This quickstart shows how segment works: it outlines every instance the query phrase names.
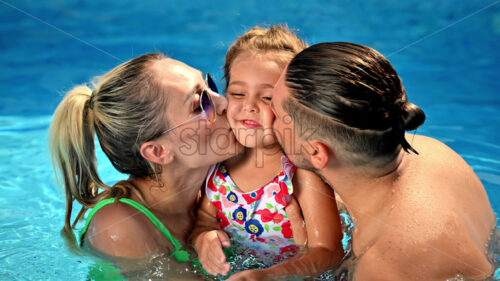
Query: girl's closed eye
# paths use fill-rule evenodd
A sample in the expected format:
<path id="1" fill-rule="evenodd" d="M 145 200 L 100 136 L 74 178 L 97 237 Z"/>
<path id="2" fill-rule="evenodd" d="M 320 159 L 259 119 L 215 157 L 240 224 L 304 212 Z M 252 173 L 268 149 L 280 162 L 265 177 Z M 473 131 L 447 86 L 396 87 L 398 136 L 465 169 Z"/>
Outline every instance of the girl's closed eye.
<path id="1" fill-rule="evenodd" d="M 261 100 L 263 100 L 266 104 L 270 104 L 270 103 L 272 99 L 273 93 L 272 88 L 270 88 L 266 87 L 266 88 L 262 90 L 259 94 Z"/>
<path id="2" fill-rule="evenodd" d="M 245 96 L 245 94 L 241 92 L 230 92 L 229 95 L 235 98 L 241 98 Z"/>

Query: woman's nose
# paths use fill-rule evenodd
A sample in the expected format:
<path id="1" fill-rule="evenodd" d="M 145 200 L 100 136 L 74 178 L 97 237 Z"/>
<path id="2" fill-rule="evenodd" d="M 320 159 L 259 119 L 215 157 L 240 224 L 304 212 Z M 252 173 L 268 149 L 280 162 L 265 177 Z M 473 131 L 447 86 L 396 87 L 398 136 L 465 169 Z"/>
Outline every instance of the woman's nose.
<path id="1" fill-rule="evenodd" d="M 224 115 L 226 112 L 228 103 L 227 98 L 219 94 L 211 94 L 214 104 L 216 108 L 217 115 Z"/>

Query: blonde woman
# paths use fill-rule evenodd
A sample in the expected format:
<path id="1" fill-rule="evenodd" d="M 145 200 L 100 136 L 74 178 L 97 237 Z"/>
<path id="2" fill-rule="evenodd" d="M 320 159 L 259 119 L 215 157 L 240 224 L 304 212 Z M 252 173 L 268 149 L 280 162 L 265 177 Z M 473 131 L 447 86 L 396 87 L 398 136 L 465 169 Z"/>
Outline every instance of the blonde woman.
<path id="1" fill-rule="evenodd" d="M 141 56 L 122 64 L 103 76 L 94 89 L 84 86 L 77 86 L 66 95 L 56 111 L 50 131 L 50 139 L 53 161 L 64 185 L 67 204 L 64 232 L 72 235 L 71 217 L 74 199 L 84 206 L 75 222 L 81 218 L 88 209 L 95 208 L 89 215 L 81 236 L 81 245 L 115 261 L 119 258 L 147 258 L 157 255 L 167 255 L 180 262 L 192 260 L 183 247 L 192 228 L 195 218 L 194 211 L 198 201 L 201 188 L 211 165 L 235 155 L 241 150 L 227 122 L 225 114 L 227 103 L 226 99 L 216 93 L 215 85 L 208 75 L 205 80 L 201 72 L 179 61 L 155 53 Z M 105 185 L 98 175 L 95 151 L 95 135 L 108 158 L 118 171 L 131 176 L 127 179 L 112 186 Z"/>

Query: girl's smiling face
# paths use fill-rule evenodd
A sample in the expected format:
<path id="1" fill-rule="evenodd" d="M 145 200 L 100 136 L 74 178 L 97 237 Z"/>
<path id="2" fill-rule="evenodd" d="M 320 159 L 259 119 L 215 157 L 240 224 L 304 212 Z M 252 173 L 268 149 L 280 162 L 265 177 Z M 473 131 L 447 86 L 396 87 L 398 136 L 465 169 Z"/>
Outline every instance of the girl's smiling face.
<path id="1" fill-rule="evenodd" d="M 237 139 L 241 144 L 247 147 L 257 147 L 273 145 L 276 141 L 272 127 L 274 119 L 274 115 L 270 106 L 274 87 L 279 78 L 283 68 L 276 61 L 272 59 L 272 53 L 257 54 L 246 52 L 238 56 L 233 63 L 230 72 L 231 79 L 228 86 L 227 93 L 228 100 L 227 117 Z"/>

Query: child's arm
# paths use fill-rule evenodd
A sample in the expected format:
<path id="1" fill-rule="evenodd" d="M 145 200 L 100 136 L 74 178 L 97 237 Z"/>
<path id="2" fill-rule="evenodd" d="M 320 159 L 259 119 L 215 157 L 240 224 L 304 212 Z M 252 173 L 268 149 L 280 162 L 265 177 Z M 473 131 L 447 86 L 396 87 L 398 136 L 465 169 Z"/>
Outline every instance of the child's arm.
<path id="1" fill-rule="evenodd" d="M 195 226 L 191 235 L 191 239 L 198 254 L 201 264 L 208 273 L 215 275 L 219 274 L 226 275 L 229 273 L 231 267 L 227 262 L 222 247 L 226 248 L 230 247 L 230 241 L 228 236 L 220 227 L 216 217 L 217 212 L 217 208 L 211 204 L 207 196 L 204 195 L 199 206 Z"/>
<path id="2" fill-rule="evenodd" d="M 293 179 L 294 191 L 294 195 L 297 199 L 303 214 L 307 233 L 307 242 L 305 251 L 292 259 L 264 270 L 249 270 L 238 273 L 232 276 L 228 280 L 277 280 L 286 279 L 287 276 L 316 276 L 337 265 L 342 259 L 344 255 L 342 244 L 342 234 L 339 214 L 337 208 L 334 192 L 317 175 L 312 172 L 300 169 L 297 169 L 296 173 Z"/>

